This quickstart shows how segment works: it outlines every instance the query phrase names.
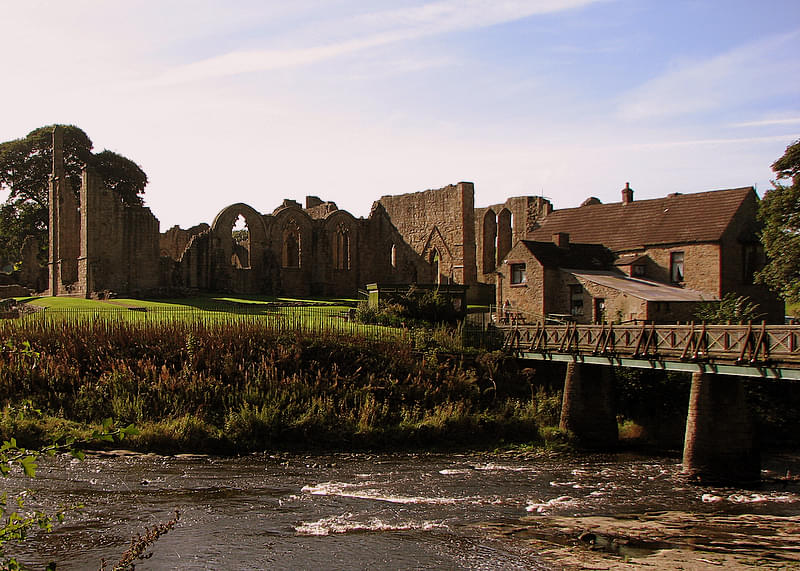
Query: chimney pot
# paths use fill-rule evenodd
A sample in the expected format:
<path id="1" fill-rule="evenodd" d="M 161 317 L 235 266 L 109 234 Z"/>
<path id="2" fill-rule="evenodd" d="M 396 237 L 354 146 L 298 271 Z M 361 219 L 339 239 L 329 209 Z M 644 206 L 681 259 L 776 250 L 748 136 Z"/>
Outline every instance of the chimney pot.
<path id="1" fill-rule="evenodd" d="M 629 182 L 626 182 L 625 188 L 622 191 L 622 201 L 624 205 L 628 203 L 633 202 L 633 189 L 630 188 Z"/>

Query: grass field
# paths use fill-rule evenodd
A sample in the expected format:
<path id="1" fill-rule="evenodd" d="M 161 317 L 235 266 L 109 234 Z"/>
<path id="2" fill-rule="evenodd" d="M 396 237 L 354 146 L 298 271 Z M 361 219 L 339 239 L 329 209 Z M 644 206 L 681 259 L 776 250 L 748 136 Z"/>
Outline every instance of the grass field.
<path id="1" fill-rule="evenodd" d="M 186 322 L 237 326 L 254 323 L 276 331 L 293 331 L 309 333 L 322 332 L 340 335 L 353 335 L 368 339 L 410 341 L 422 335 L 423 341 L 411 341 L 416 345 L 424 347 L 431 343 L 454 350 L 463 350 L 465 342 L 460 332 L 447 327 L 428 328 L 426 333 L 403 327 L 362 323 L 351 319 L 357 299 L 299 298 L 252 296 L 204 295 L 195 297 L 164 299 L 141 299 L 119 298 L 108 300 L 89 300 L 80 298 L 48 297 L 17 298 L 40 310 L 30 313 L 23 313 L 21 317 L 11 321 L 20 324 L 35 321 L 47 321 L 94 322 L 99 321 L 137 323 L 141 324 Z M 467 341 L 469 345 L 484 342 L 480 337 Z"/>

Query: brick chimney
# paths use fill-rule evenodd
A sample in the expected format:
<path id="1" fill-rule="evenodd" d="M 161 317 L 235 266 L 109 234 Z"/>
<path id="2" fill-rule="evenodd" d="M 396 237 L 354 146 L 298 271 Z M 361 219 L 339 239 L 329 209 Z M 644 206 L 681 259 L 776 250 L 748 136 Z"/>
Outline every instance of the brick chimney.
<path id="1" fill-rule="evenodd" d="M 631 189 L 627 181 L 624 189 L 622 189 L 622 203 L 625 204 L 633 202 L 633 189 Z"/>
<path id="2" fill-rule="evenodd" d="M 554 244 L 561 248 L 569 248 L 569 233 L 563 232 L 558 232 L 553 234 L 552 239 Z"/>

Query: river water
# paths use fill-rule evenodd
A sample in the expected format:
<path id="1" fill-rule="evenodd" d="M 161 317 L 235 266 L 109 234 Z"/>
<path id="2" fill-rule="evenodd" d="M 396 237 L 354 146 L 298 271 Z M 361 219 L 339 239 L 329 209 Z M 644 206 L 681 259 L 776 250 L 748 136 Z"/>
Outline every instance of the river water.
<path id="1" fill-rule="evenodd" d="M 181 515 L 177 527 L 154 543 L 152 557 L 136 564 L 137 569 L 546 569 L 552 568 L 528 546 L 512 540 L 491 539 L 476 523 L 515 520 L 523 516 L 614 514 L 666 509 L 709 512 L 796 515 L 800 512 L 800 491 L 768 483 L 758 490 L 691 486 L 681 481 L 679 460 L 625 455 L 551 458 L 505 454 L 361 454 L 254 456 L 232 458 L 137 456 L 89 457 L 81 462 L 65 456 L 42 460 L 35 481 L 16 476 L 2 481 L 7 491 L 32 486 L 36 494 L 27 503 L 52 509 L 59 505 L 85 504 L 50 534 L 36 534 L 24 545 L 8 550 L 32 566 L 56 560 L 59 569 L 98 569 L 102 558 L 115 563 L 138 531 L 169 519 L 177 508 Z M 771 457 L 764 465 L 778 475 L 800 469 L 800 456 Z"/>

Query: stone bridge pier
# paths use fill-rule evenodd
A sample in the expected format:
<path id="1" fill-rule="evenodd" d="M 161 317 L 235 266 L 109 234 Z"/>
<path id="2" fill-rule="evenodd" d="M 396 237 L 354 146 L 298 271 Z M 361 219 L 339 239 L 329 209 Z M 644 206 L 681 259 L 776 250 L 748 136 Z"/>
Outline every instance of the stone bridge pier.
<path id="1" fill-rule="evenodd" d="M 738 377 L 699 373 L 693 373 L 685 435 L 682 473 L 691 481 L 699 483 L 754 483 L 760 481 L 760 457 L 755 436 L 754 424 L 746 403 L 743 380 Z M 605 449 L 614 447 L 618 441 L 612 367 L 571 362 L 567 364 L 560 422 L 561 429 L 572 433 L 580 445 L 588 448 Z"/>
<path id="2" fill-rule="evenodd" d="M 573 434 L 581 446 L 601 449 L 614 447 L 618 441 L 618 432 L 613 382 L 610 367 L 569 362 L 567 366 L 564 388 L 560 421 L 560 428 Z"/>
<path id="3" fill-rule="evenodd" d="M 683 472 L 690 480 L 706 483 L 728 482 L 743 483 L 754 483 L 760 481 L 760 456 L 755 436 L 755 430 L 750 411 L 747 407 L 743 380 L 738 377 L 717 375 L 706 373 L 693 373 L 686 426 L 683 459 Z"/>

